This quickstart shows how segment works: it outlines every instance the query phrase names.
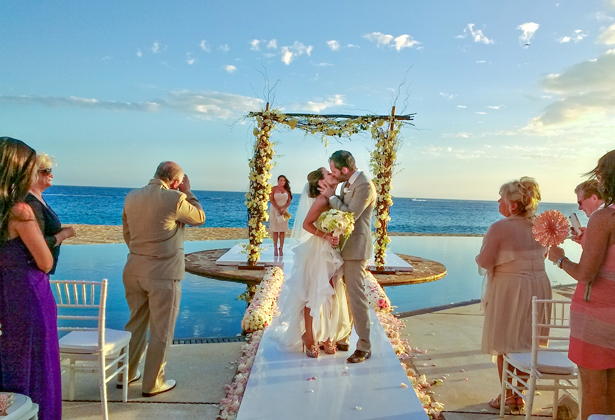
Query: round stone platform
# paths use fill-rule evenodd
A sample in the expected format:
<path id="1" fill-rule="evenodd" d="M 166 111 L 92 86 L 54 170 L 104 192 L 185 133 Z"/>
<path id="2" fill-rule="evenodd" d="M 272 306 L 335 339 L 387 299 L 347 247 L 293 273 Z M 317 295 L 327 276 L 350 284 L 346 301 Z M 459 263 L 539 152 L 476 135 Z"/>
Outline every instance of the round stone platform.
<path id="1" fill-rule="evenodd" d="M 219 265 L 215 264 L 217 260 L 230 249 L 220 249 L 208 250 L 191 253 L 186 255 L 186 271 L 193 274 L 205 277 L 216 279 L 243 283 L 251 285 L 260 283 L 264 274 L 264 270 L 239 270 L 237 266 Z M 442 264 L 435 261 L 413 256 L 402 254 L 396 254 L 401 258 L 413 266 L 414 271 L 391 274 L 373 274 L 382 286 L 391 286 L 424 283 L 438 280 L 446 276 L 446 267 Z"/>

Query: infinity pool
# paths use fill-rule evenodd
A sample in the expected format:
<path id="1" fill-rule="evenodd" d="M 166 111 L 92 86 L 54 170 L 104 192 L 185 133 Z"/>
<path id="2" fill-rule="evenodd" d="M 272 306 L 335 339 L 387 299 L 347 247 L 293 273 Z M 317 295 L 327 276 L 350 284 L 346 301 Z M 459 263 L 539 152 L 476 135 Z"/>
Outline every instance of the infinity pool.
<path id="1" fill-rule="evenodd" d="M 403 312 L 466 301 L 480 298 L 483 277 L 479 276 L 474 259 L 480 249 L 483 237 L 467 237 L 423 236 L 404 237 L 396 236 L 391 238 L 391 252 L 414 255 L 443 263 L 447 268 L 447 277 L 434 282 L 414 285 L 387 287 L 386 292 L 398 312 Z M 234 336 L 241 333 L 240 321 L 246 308 L 246 303 L 236 298 L 245 291 L 245 285 L 206 278 L 186 273 L 186 278 L 182 282 L 182 297 L 179 315 L 175 331 L 175 338 L 197 338 Z M 128 251 L 125 244 L 110 244 L 105 245 L 64 245 L 62 249 L 56 273 L 51 279 L 84 280 L 100 280 L 106 277 L 109 281 L 107 308 L 107 328 L 123 329 L 130 315 L 124 296 L 122 273 Z M 185 242 L 185 252 L 189 253 L 207 249 L 230 248 L 241 240 Z M 553 285 L 574 284 L 574 280 L 547 261 L 547 272 Z M 578 261 L 581 251 L 580 246 L 566 240 L 564 247 L 570 259 Z"/>

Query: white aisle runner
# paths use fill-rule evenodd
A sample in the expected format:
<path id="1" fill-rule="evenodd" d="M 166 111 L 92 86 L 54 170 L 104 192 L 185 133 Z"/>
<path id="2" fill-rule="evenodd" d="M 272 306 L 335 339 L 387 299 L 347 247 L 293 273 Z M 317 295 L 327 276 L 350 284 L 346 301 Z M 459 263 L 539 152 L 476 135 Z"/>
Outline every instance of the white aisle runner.
<path id="1" fill-rule="evenodd" d="M 372 357 L 361 364 L 347 364 L 346 359 L 354 351 L 357 337 L 353 330 L 350 342 L 350 351 L 329 355 L 322 352 L 318 359 L 308 358 L 304 353 L 279 351 L 277 347 L 278 342 L 272 339 L 269 329 L 263 335 L 237 417 L 238 420 L 273 419 L 313 420 L 344 419 L 361 420 L 374 419 L 427 420 L 426 415 L 375 313 L 371 310 L 372 327 L 371 331 Z M 285 276 L 290 275 L 290 264 L 284 265 Z"/>

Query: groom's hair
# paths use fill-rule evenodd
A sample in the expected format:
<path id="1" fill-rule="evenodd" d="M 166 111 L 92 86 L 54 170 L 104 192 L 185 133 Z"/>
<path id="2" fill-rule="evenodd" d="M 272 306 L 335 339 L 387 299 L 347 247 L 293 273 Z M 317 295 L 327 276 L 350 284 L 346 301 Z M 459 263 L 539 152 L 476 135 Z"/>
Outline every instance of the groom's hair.
<path id="1" fill-rule="evenodd" d="M 356 169 L 355 159 L 349 151 L 340 150 L 333 153 L 330 158 L 329 161 L 334 163 L 334 165 L 337 169 L 341 171 L 345 167 L 351 171 L 355 171 Z"/>

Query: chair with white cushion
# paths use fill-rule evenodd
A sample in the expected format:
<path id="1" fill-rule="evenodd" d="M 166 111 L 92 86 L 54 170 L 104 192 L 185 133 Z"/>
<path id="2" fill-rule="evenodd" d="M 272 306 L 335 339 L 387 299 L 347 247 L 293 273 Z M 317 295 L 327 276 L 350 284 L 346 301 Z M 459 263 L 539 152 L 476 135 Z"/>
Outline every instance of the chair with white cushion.
<path id="1" fill-rule="evenodd" d="M 532 347 L 531 352 L 523 353 L 511 353 L 504 355 L 503 374 L 502 373 L 500 416 L 504 418 L 506 390 L 510 388 L 514 394 L 524 399 L 526 403 L 526 420 L 530 420 L 536 391 L 553 391 L 553 419 L 557 417 L 559 390 L 562 390 L 577 400 L 569 391 L 577 389 L 578 371 L 576 365 L 569 360 L 567 356 L 569 340 L 570 326 L 569 311 L 570 301 L 538 299 L 534 296 L 532 300 Z M 548 341 L 548 347 L 540 346 Z M 509 384 L 509 378 L 516 380 L 516 385 L 512 379 Z M 526 396 L 521 392 L 527 389 Z"/>
<path id="2" fill-rule="evenodd" d="M 60 339 L 60 356 L 63 370 L 68 370 L 69 378 L 69 400 L 74 401 L 74 384 L 76 371 L 98 373 L 101 403 L 102 403 L 103 419 L 108 420 L 107 397 L 107 383 L 123 372 L 123 401 L 127 403 L 128 377 L 128 356 L 131 333 L 126 331 L 105 329 L 107 288 L 107 278 L 101 281 L 51 281 L 58 309 L 58 321 L 65 320 L 64 324 L 70 324 L 70 326 L 58 326 L 59 331 L 71 331 Z"/>

